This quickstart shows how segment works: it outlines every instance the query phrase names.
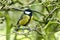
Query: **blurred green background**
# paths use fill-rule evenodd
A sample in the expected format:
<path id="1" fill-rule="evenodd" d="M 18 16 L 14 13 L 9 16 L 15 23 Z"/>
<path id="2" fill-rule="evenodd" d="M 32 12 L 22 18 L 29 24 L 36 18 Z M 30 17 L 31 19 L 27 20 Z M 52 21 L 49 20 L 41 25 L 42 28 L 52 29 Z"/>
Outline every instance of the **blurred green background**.
<path id="1" fill-rule="evenodd" d="M 60 0 L 0 0 L 0 40 L 60 40 Z M 33 16 L 34 18 L 33 19 L 26 27 L 29 27 L 31 29 L 29 30 L 22 30 L 21 28 L 20 32 L 16 33 L 13 33 L 15 27 L 17 22 L 18 21 L 20 17 L 23 13 L 26 8 L 30 8 L 33 12 Z M 23 28 L 26 28 L 24 26 L 20 26 Z M 17 37 L 16 35 L 17 33 Z M 36 30 L 33 30 L 34 29 Z M 18 34 L 19 33 L 21 34 Z M 24 33 L 26 34 L 23 34 Z"/>

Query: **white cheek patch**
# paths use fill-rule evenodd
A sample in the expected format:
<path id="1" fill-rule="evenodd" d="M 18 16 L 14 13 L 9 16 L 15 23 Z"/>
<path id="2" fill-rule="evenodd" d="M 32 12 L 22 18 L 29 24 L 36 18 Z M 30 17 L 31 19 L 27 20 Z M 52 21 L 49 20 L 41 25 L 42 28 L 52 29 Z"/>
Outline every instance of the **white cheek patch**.
<path id="1" fill-rule="evenodd" d="M 24 13 L 28 14 L 32 13 L 27 11 Z"/>

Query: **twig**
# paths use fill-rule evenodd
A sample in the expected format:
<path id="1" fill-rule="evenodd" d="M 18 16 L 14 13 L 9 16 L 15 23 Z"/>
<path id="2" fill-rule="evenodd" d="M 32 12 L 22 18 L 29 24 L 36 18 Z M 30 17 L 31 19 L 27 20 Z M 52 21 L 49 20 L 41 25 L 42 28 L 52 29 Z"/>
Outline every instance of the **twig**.
<path id="1" fill-rule="evenodd" d="M 34 3 L 36 0 L 34 0 L 30 2 L 29 5 Z"/>
<path id="2" fill-rule="evenodd" d="M 12 2 L 8 5 L 16 4 L 14 3 L 18 3 L 22 5 L 24 4 L 18 1 L 18 0 L 14 2 L 13 1 L 13 0 L 10 1 Z"/>
<path id="3" fill-rule="evenodd" d="M 45 17 L 46 17 L 43 13 L 33 10 L 32 11 L 37 13 Z"/>
<path id="4" fill-rule="evenodd" d="M 44 22 L 34 19 L 32 20 L 36 21 L 41 24 L 41 23 L 45 23 Z"/>
<path id="5" fill-rule="evenodd" d="M 49 14 L 50 12 L 48 8 L 47 6 L 46 9 L 48 12 Z"/>
<path id="6" fill-rule="evenodd" d="M 54 8 L 49 14 L 46 19 L 44 19 L 46 24 L 50 21 L 48 20 L 50 17 L 51 19 L 54 13 L 58 8 Z"/>

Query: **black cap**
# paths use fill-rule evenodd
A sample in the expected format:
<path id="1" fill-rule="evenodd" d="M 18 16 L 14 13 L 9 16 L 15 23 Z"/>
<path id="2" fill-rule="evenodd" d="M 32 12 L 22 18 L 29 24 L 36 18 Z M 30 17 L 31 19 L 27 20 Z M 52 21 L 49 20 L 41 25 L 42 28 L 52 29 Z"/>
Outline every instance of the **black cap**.
<path id="1" fill-rule="evenodd" d="M 25 9 L 24 14 L 31 16 L 32 16 L 32 10 L 28 9 Z"/>

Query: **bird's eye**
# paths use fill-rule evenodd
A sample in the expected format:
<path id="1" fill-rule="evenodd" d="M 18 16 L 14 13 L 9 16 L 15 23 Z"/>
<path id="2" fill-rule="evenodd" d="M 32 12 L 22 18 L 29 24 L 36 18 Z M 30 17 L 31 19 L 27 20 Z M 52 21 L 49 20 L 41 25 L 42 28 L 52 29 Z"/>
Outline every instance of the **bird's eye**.
<path id="1" fill-rule="evenodd" d="M 25 11 L 25 14 L 30 14 L 32 12 Z"/>

